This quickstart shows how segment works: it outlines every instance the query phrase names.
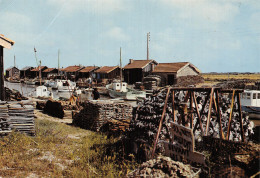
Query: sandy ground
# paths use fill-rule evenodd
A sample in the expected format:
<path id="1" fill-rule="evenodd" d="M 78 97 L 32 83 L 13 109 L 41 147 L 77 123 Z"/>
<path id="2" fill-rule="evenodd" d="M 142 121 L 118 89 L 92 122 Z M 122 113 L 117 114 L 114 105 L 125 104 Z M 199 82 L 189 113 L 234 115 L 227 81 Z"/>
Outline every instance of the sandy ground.
<path id="1" fill-rule="evenodd" d="M 51 116 L 43 113 L 43 111 L 36 109 L 35 110 L 35 115 L 37 118 L 38 119 L 42 119 L 49 120 L 55 122 L 70 124 L 72 123 L 72 111 L 65 111 L 65 117 L 62 119 L 54 117 Z"/>

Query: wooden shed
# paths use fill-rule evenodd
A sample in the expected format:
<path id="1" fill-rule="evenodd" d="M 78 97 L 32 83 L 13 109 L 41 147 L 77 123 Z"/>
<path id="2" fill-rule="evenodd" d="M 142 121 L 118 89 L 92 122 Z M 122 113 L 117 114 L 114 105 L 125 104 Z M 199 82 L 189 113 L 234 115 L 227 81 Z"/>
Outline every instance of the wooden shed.
<path id="1" fill-rule="evenodd" d="M 119 79 L 120 77 L 120 70 L 119 66 L 104 66 L 95 71 L 96 75 L 96 77 L 99 81 L 99 79 L 102 80 L 108 80 Z"/>
<path id="2" fill-rule="evenodd" d="M 135 84 L 133 83 L 138 82 L 142 81 L 143 77 L 144 77 L 150 74 L 158 63 L 154 60 L 136 60 L 130 59 L 128 64 L 123 68 L 124 77 L 124 81 L 125 81 L 130 84 Z"/>
<path id="3" fill-rule="evenodd" d="M 20 79 L 25 78 L 32 78 L 31 71 L 33 68 L 34 67 L 28 66 L 25 67 L 20 70 Z"/>
<path id="4" fill-rule="evenodd" d="M 100 67 L 92 66 L 87 66 L 85 67 L 80 70 L 79 71 L 79 76 L 77 77 L 82 78 L 90 78 L 88 77 L 93 76 L 94 71 L 98 69 Z"/>
<path id="5" fill-rule="evenodd" d="M 200 74 L 200 70 L 192 64 L 188 62 L 179 62 L 175 63 L 159 63 L 154 69 L 152 73 L 152 74 L 161 76 L 162 81 L 162 85 L 172 85 L 177 83 L 179 77 L 188 76 L 193 76 L 198 75 Z"/>
<path id="6" fill-rule="evenodd" d="M 41 71 L 41 73 L 49 67 L 45 66 L 40 66 L 42 67 L 39 66 L 37 67 L 36 67 L 32 69 L 31 70 L 31 78 L 34 78 L 39 77 L 40 73 Z"/>
<path id="7" fill-rule="evenodd" d="M 80 70 L 84 68 L 85 67 L 74 65 L 76 66 L 69 66 L 60 70 L 61 74 L 62 74 L 68 79 L 72 80 L 76 80 L 78 78 L 79 72 Z"/>
<path id="8" fill-rule="evenodd" d="M 13 44 L 14 46 L 14 41 L 11 40 L 5 37 L 4 35 L 0 34 L 0 100 L 4 101 L 5 100 L 5 96 L 4 81 L 4 52 L 3 48 L 7 48 L 10 49 Z"/>
<path id="9" fill-rule="evenodd" d="M 18 68 L 14 67 L 9 67 L 11 68 L 7 68 L 5 71 L 5 77 L 7 78 L 11 77 L 10 78 L 16 77 L 14 78 L 19 78 L 19 74 L 20 76 L 19 72 L 20 72 Z"/>
<path id="10" fill-rule="evenodd" d="M 45 78 L 53 78 L 58 75 L 58 69 L 56 68 L 48 68 L 42 71 L 42 77 Z"/>

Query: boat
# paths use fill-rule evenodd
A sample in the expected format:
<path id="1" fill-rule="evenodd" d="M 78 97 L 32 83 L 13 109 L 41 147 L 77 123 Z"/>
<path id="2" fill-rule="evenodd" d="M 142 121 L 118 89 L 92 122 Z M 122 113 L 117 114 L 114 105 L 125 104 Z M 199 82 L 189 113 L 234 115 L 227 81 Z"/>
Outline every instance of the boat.
<path id="1" fill-rule="evenodd" d="M 69 80 L 64 80 L 56 79 L 52 87 L 53 90 L 58 90 L 58 92 L 70 92 L 75 90 L 76 88 L 76 83 Z"/>
<path id="2" fill-rule="evenodd" d="M 112 98 L 120 98 L 126 100 L 130 100 L 134 101 L 138 99 L 139 98 L 145 98 L 146 96 L 146 92 L 144 91 L 140 91 L 132 89 L 127 87 L 127 83 L 125 82 L 113 82 L 113 83 L 106 85 L 106 87 L 108 91 L 109 96 Z"/>
<path id="3" fill-rule="evenodd" d="M 248 113 L 250 118 L 260 119 L 260 90 L 246 90 L 242 93 L 241 98 L 241 104 L 242 110 Z"/>
<path id="4" fill-rule="evenodd" d="M 53 94 L 49 91 L 48 90 L 46 86 L 39 86 L 37 87 L 36 88 L 36 97 L 40 97 L 49 98 L 49 97 L 53 98 Z"/>

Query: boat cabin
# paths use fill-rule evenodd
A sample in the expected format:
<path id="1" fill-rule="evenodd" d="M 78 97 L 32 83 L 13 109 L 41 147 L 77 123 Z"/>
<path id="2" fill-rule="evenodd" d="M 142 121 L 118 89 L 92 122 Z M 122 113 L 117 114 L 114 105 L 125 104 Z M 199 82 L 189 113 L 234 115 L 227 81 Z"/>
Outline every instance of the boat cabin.
<path id="1" fill-rule="evenodd" d="M 50 97 L 51 95 L 50 91 L 48 91 L 46 86 L 38 86 L 36 89 L 36 97 Z"/>
<path id="2" fill-rule="evenodd" d="M 121 88 L 121 83 L 119 82 L 115 82 L 117 83 L 112 83 L 112 86 L 113 90 L 123 92 L 127 92 L 127 83 L 126 82 L 122 82 L 122 86 Z"/>
<path id="3" fill-rule="evenodd" d="M 241 105 L 245 106 L 260 107 L 260 91 L 256 90 L 246 90 L 242 93 L 241 98 Z"/>

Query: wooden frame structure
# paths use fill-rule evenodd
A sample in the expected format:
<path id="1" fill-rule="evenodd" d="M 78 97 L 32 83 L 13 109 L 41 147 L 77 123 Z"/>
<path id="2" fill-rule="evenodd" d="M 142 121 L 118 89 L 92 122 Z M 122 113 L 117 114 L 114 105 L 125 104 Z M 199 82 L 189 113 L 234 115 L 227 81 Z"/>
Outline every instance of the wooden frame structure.
<path id="1" fill-rule="evenodd" d="M 240 127 L 241 141 L 244 142 L 245 140 L 242 118 L 240 95 L 244 90 L 238 89 L 233 89 L 211 88 L 173 88 L 169 87 L 165 98 L 163 111 L 161 117 L 157 134 L 155 139 L 153 148 L 152 157 L 153 157 L 162 127 L 163 122 L 166 111 L 168 101 L 170 93 L 172 93 L 172 113 L 173 117 L 172 119 L 174 123 L 176 121 L 174 108 L 176 104 L 174 97 L 176 91 L 184 91 L 185 93 L 184 102 L 187 107 L 188 99 L 190 102 L 188 103 L 190 112 L 187 112 L 189 108 L 185 108 L 187 115 L 178 120 L 179 124 L 187 126 L 187 122 L 190 122 L 190 127 L 195 133 L 195 129 L 199 126 L 200 129 L 203 135 L 208 136 L 210 120 L 213 109 L 216 111 L 217 119 L 220 127 L 219 130 L 220 139 L 225 140 L 229 140 L 231 127 L 235 99 L 237 101 L 238 107 Z M 228 127 L 226 137 L 223 131 L 221 121 L 221 114 L 219 96 L 221 94 L 232 94 L 232 97 L 230 109 L 230 113 L 228 123 Z M 203 92 L 207 94 L 202 107 L 201 111 L 199 111 L 198 106 L 197 99 L 194 92 Z M 209 109 L 207 117 L 206 128 L 203 128 L 202 121 L 202 115 L 209 100 Z M 197 114 L 198 120 L 193 127 L 194 118 L 193 117 L 194 114 Z M 191 112 L 195 108 L 195 113 Z"/>

